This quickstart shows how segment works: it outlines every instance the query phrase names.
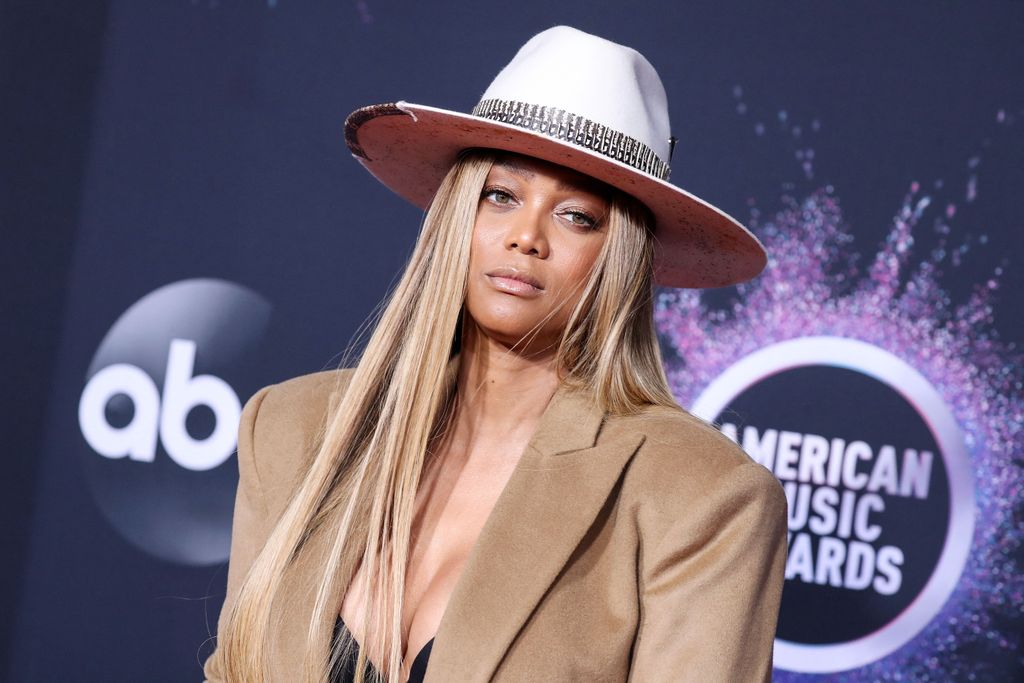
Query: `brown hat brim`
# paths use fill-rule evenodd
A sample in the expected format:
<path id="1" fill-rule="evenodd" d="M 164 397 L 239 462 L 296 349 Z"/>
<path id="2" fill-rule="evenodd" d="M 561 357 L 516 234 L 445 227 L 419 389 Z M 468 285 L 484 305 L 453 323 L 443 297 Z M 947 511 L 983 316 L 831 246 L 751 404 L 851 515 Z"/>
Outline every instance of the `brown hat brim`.
<path id="1" fill-rule="evenodd" d="M 346 141 L 355 158 L 378 180 L 414 205 L 426 210 L 442 180 L 463 150 L 470 148 L 490 148 L 523 154 L 577 170 L 619 189 L 644 203 L 655 216 L 655 282 L 665 287 L 712 288 L 738 284 L 757 276 L 767 264 L 766 252 L 758 239 L 736 220 L 714 206 L 676 186 L 635 169 L 622 162 L 557 139 L 512 125 L 458 112 L 403 102 L 364 107 L 353 112 L 345 122 Z"/>

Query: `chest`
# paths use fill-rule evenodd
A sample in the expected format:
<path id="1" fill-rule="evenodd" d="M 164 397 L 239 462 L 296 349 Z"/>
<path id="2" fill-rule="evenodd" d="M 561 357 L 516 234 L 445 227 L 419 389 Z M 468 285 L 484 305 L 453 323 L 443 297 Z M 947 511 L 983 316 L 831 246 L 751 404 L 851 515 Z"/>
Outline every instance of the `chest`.
<path id="1" fill-rule="evenodd" d="M 425 470 L 414 502 L 414 515 L 402 619 L 405 660 L 408 667 L 423 647 L 436 635 L 452 594 L 483 528 L 517 463 L 517 457 L 470 458 L 451 456 L 438 459 L 436 465 Z M 357 639 L 364 642 L 366 606 L 359 602 L 361 591 L 368 579 L 365 568 L 360 567 L 342 604 L 341 616 Z"/>
<path id="2" fill-rule="evenodd" d="M 404 622 L 412 640 L 415 634 L 428 634 L 427 639 L 436 633 L 452 592 L 489 516 L 514 469 L 516 462 L 515 457 L 473 460 L 453 458 L 427 472 L 421 483 L 416 500 L 416 515 L 413 523 L 410 559 L 407 576 Z"/>

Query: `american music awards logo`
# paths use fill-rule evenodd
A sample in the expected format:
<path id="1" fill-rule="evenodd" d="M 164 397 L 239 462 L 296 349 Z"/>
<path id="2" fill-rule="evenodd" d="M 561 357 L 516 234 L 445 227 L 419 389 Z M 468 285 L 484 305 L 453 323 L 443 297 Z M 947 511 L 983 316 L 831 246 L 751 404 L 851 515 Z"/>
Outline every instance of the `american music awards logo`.
<path id="1" fill-rule="evenodd" d="M 962 432 L 942 398 L 920 373 L 892 354 L 858 340 L 825 336 L 799 338 L 766 347 L 743 358 L 708 386 L 692 406 L 693 413 L 712 421 L 782 481 L 789 505 L 789 550 L 786 568 L 785 598 L 788 608 L 779 617 L 774 666 L 793 672 L 830 673 L 864 666 L 902 647 L 936 616 L 956 586 L 970 551 L 974 525 L 975 486 Z M 764 426 L 733 421 L 744 415 L 755 415 Z"/>
<path id="2" fill-rule="evenodd" d="M 941 182 L 930 193 L 914 182 L 897 209 L 889 235 L 867 268 L 857 268 L 833 186 L 813 186 L 812 153 L 798 154 L 810 188 L 798 199 L 790 186 L 780 209 L 768 219 L 753 208 L 749 224 L 768 249 L 769 267 L 723 304 L 698 291 L 663 289 L 658 296 L 655 315 L 671 387 L 680 403 L 714 424 L 781 480 L 788 502 L 789 527 L 786 578 L 775 646 L 774 681 L 838 680 L 848 682 L 892 680 L 991 680 L 1015 664 L 1024 620 L 1024 571 L 1019 550 L 1024 540 L 1019 498 L 1024 486 L 1024 401 L 1021 353 L 995 336 L 993 320 L 1000 268 L 965 301 L 955 303 L 939 282 L 943 268 L 955 269 L 967 254 L 967 242 L 952 245 L 955 204 L 938 207 Z M 931 220 L 938 247 L 913 259 L 914 233 Z M 973 202 L 978 178 L 971 176 L 965 201 Z"/>

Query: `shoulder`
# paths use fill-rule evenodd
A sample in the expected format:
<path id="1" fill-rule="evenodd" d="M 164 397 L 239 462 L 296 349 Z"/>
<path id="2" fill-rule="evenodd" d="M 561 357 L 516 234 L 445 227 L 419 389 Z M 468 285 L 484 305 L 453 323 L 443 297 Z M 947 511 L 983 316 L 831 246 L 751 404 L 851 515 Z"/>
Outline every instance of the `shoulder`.
<path id="1" fill-rule="evenodd" d="M 627 482 L 640 507 L 646 509 L 655 517 L 671 521 L 679 515 L 695 518 L 705 514 L 717 517 L 750 506 L 761 509 L 766 515 L 785 518 L 786 500 L 781 484 L 771 472 L 755 461 L 734 442 L 711 424 L 682 409 L 674 410 L 662 407 L 651 407 L 636 415 L 608 418 L 606 429 L 617 432 L 638 431 L 646 436 L 630 465 Z"/>
<path id="2" fill-rule="evenodd" d="M 642 456 L 635 465 L 654 471 L 661 475 L 684 475 L 704 480 L 721 476 L 731 470 L 748 464 L 756 464 L 739 446 L 711 424 L 682 409 L 675 410 L 659 406 L 651 406 L 634 415 L 608 417 L 602 431 L 612 433 L 643 433 L 644 439 L 640 452 Z"/>
<path id="3" fill-rule="evenodd" d="M 330 397 L 333 393 L 346 387 L 353 371 L 352 369 L 334 369 L 297 376 L 278 383 L 269 385 L 260 390 L 250 401 L 263 394 L 259 402 L 258 412 L 260 425 L 267 434 L 286 433 L 297 430 L 305 432 L 323 419 Z"/>
<path id="4" fill-rule="evenodd" d="M 269 510 L 282 507 L 313 457 L 317 443 L 323 432 L 333 396 L 344 392 L 353 373 L 353 369 L 335 369 L 302 375 L 263 387 L 247 400 L 242 414 L 239 432 L 239 470 L 241 480 L 251 480 L 260 491 Z"/>

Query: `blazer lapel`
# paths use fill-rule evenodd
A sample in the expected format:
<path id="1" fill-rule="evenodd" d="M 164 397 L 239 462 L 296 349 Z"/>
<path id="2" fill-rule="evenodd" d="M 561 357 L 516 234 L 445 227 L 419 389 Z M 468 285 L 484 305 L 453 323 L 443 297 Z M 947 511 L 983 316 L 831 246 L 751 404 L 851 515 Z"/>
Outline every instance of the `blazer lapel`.
<path id="1" fill-rule="evenodd" d="M 604 418 L 603 412 L 582 395 L 563 387 L 554 394 L 533 436 L 484 525 L 453 592 L 432 647 L 425 683 L 489 681 L 508 648 L 593 522 L 626 465 L 644 439 L 643 433 L 630 432 L 596 443 Z"/>

